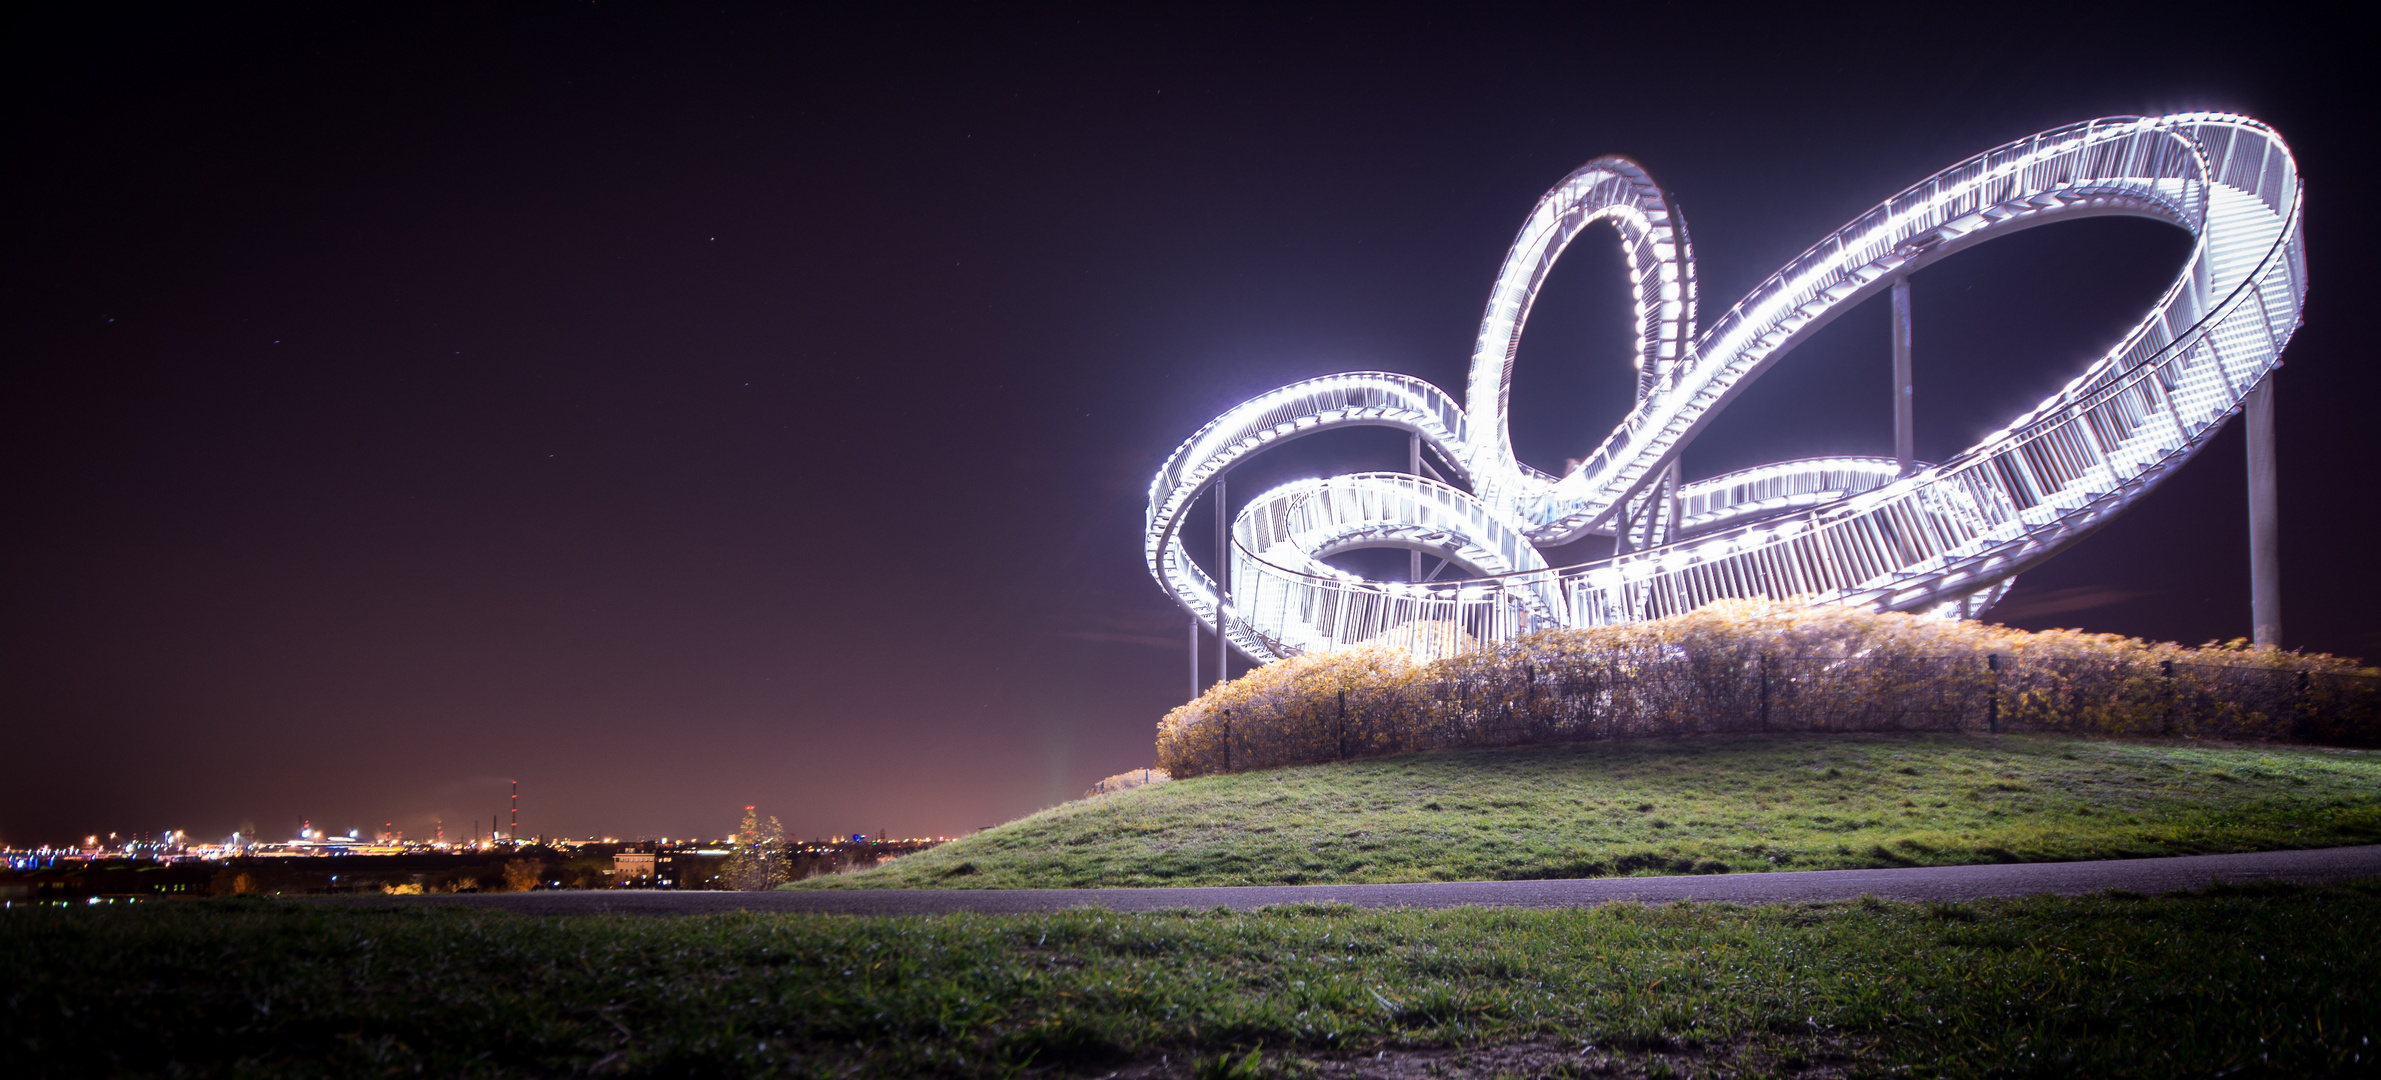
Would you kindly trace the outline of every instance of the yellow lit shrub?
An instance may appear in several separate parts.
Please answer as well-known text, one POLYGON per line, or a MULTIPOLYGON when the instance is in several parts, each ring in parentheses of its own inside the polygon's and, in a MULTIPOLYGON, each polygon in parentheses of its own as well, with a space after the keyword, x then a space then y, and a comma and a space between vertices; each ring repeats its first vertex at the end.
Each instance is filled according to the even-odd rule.
POLYGON ((1258 668, 1170 712, 1157 726, 1157 765, 1177 777, 1435 748, 1740 731, 2022 730, 2370 742, 2381 732, 2381 674, 2339 657, 2212 643, 2198 648, 2069 630, 2026 632, 1995 625, 1838 608, 1723 600, 1682 616, 1618 626, 1548 631, 1437 661, 1416 661, 1414 648, 1458 631, 1431 626, 1343 652, 1295 657, 1258 668))

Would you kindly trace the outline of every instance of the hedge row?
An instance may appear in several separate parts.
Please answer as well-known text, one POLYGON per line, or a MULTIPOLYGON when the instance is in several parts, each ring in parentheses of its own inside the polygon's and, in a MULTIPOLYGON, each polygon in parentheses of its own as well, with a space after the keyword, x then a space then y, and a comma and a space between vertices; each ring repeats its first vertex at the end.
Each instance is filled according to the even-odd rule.
POLYGON ((1547 632, 1447 659, 1418 663, 1406 650, 1377 646, 1276 661, 1168 713, 1158 726, 1156 764, 1176 778, 1419 750, 1640 736, 1771 731, 2042 731, 2370 744, 2381 740, 2381 673, 2340 658, 2213 642, 2198 648, 2076 631, 2025 632, 1987 624, 1848 610, 1722 601, 1682 616, 1624 626, 1547 632))

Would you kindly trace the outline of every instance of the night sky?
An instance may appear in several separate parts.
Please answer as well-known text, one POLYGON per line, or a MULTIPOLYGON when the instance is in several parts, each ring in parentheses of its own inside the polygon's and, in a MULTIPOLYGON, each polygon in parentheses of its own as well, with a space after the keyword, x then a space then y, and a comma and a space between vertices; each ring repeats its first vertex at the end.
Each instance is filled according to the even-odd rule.
MULTIPOLYGON (((799 833, 955 834, 1041 808, 1149 759, 1154 721, 1185 696, 1184 621, 1140 561, 1147 480, 1180 439, 1237 400, 1304 377, 1358 368, 1410 372, 1458 392, 1493 271, 1536 197, 1589 157, 1629 153, 1673 193, 1693 229, 1707 317, 1827 232, 1909 183, 2000 142, 2094 115, 2240 110, 2278 126, 2304 168, 2313 294, 2278 387, 2286 645, 2381 658, 2370 515, 2381 385, 2365 309, 2375 286, 2369 31, 2272 18, 2272 39, 2212 30, 2180 9, 1919 27, 1880 13, 1822 28, 1678 16, 1631 26, 1607 8, 1473 9, 1461 20, 1360 9, 1149 15, 1107 8, 890 10, 832 22, 804 13, 521 4, 462 9, 239 6, 164 14, 102 5, 14 15, 6 33, 7 279, 0 296, 5 564, 0 581, 0 842, 64 842, 95 832, 400 828, 463 835, 521 781, 524 832, 649 836, 724 833, 750 803, 799 833)), ((1914 278, 1918 454, 1938 461, 2037 402, 2115 340, 2171 281, 2188 239, 2158 223, 2097 218, 2002 239, 1914 278)), ((2199 642, 2249 632, 2243 446, 2233 429, 2126 516, 2026 578, 1993 618, 2199 642)), ((1564 260, 1531 322, 1517 370, 1515 439, 1523 460, 1550 469, 1596 445, 1628 404, 1627 327, 1618 244, 1592 232, 1564 260)), ((1749 390, 1685 456, 1688 477, 1809 454, 1892 452, 1883 300, 1844 316, 1749 390)), ((1242 499, 1270 478, 1403 465, 1403 436, 1365 429, 1311 439, 1234 475, 1242 499)))

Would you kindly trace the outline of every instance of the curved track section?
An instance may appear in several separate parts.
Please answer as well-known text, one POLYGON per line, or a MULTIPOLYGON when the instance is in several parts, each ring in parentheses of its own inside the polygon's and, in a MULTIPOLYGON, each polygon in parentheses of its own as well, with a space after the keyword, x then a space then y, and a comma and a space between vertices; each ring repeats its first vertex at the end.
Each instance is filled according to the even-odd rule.
POLYGON ((1494 579, 1526 574, 1526 583, 1500 593, 1504 636, 1560 626, 1566 602, 1545 561, 1517 525, 1459 489, 1424 477, 1391 473, 1366 473, 1295 482, 1267 491, 1235 518, 1233 580, 1246 585, 1233 591, 1234 608, 1277 655, 1337 645, 1342 627, 1430 625, 1451 628, 1462 618, 1454 592, 1411 583, 1329 590, 1330 605, 1317 605, 1306 581, 1329 580, 1362 587, 1364 580, 1322 562, 1329 555, 1359 547, 1405 548, 1433 555, 1474 576, 1494 579))
MULTIPOLYGON (((1492 289, 1475 346, 1467 389, 1467 411, 1491 421, 1477 429, 1464 463, 1482 500, 1495 504, 1538 504, 1567 483, 1518 463, 1511 446, 1507 418, 1514 362, 1528 315, 1555 262, 1588 225, 1605 221, 1619 232, 1631 280, 1635 338, 1633 358, 1640 406, 1675 374, 1695 330, 1696 298, 1692 253, 1683 219, 1640 166, 1625 158, 1605 156, 1577 169, 1538 201, 1510 249, 1492 289)), ((1578 527, 1582 522, 1560 521, 1554 527, 1578 527)))
POLYGON ((2013 579, 2112 516, 2198 450, 2275 366, 2298 322, 2306 287, 2297 167, 2274 131, 2242 116, 2194 114, 2094 120, 2021 139, 1948 168, 1861 215, 1760 284, 1697 337, 1693 269, 1683 218, 1637 165, 1615 157, 1588 163, 1538 201, 1500 271, 1477 339, 1465 410, 1423 381, 1379 372, 1334 376, 1288 386, 1234 408, 1181 445, 1152 482, 1146 548, 1151 571, 1202 623, 1216 624, 1215 581, 1182 553, 1179 516, 1233 462, 1288 438, 1351 423, 1396 427, 1422 438, 1472 490, 1377 474, 1296 483, 1255 499, 1234 524, 1233 597, 1224 624, 1236 648, 1260 660, 1388 638, 1442 653, 1555 625, 1597 625, 1680 613, 1715 599, 1761 597, 1973 617, 2013 579), (1786 462, 1682 485, 1676 457, 1743 387, 1837 315, 1929 263, 1996 236, 2065 218, 2114 214, 2161 219, 2190 231, 2197 241, 2175 282, 2123 341, 2040 406, 1952 460, 1897 479, 1889 461, 1846 458, 1786 462), (1638 330, 1638 403, 1582 467, 1558 479, 1513 459, 1505 414, 1514 354, 1530 308, 1555 258, 1592 221, 1611 222, 1629 255, 1638 330), (1455 582, 1368 582, 1319 561, 1350 546, 1407 546, 1445 557, 1475 576, 1455 582), (1552 546, 1595 532, 1621 537, 1623 555, 1560 569, 1520 556, 1513 540, 1552 546), (1378 517, 1301 508, 1327 493, 1378 517))
POLYGON ((1678 530, 1683 533, 1702 532, 1824 504, 1885 485, 1900 476, 1897 459, 1869 457, 1825 457, 1773 463, 1685 484, 1679 491, 1678 530))
MULTIPOLYGON (((1282 441, 1338 427, 1385 426, 1415 434, 1452 464, 1463 461, 1458 449, 1470 445, 1464 413, 1449 396, 1430 383, 1408 376, 1379 372, 1355 372, 1294 383, 1239 405, 1201 428, 1175 450, 1151 482, 1144 557, 1153 574, 1193 616, 1212 629, 1218 624, 1219 596, 1214 577, 1187 557, 1180 533, 1180 517, 1233 463, 1282 441)), ((1224 614, 1224 627, 1237 649, 1261 660, 1287 655, 1245 623, 1224 614)))

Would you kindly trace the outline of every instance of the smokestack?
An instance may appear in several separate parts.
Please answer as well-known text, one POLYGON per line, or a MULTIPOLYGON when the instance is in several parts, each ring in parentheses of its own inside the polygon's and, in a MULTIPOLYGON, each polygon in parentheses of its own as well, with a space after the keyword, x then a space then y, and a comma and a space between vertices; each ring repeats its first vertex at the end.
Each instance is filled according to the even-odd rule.
POLYGON ((517 842, 518 838, 518 781, 514 779, 511 783, 511 815, 508 839, 517 842))

